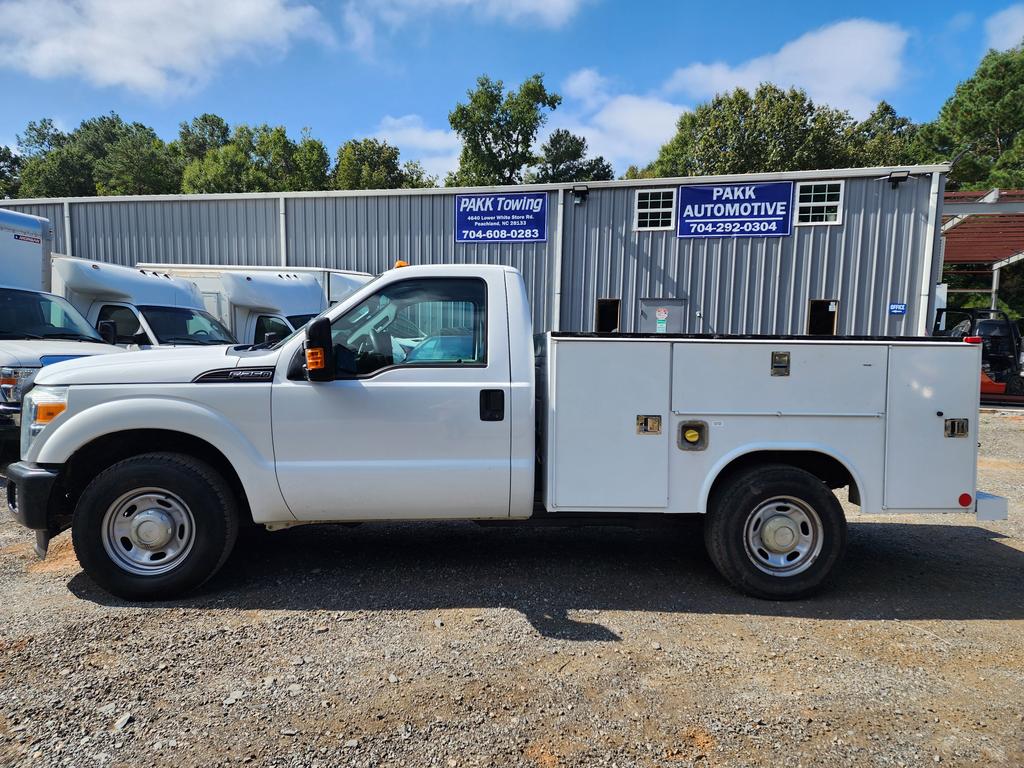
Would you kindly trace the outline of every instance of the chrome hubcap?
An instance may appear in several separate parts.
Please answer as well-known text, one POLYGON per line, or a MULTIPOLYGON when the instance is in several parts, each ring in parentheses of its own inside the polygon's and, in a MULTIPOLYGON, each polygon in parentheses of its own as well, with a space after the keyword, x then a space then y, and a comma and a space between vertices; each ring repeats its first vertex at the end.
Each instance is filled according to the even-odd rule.
POLYGON ((822 523, 816 511, 804 501, 791 497, 775 497, 760 504, 747 518, 744 534, 745 549, 749 558, 761 571, 776 576, 791 576, 803 572, 815 561, 822 548, 822 523))
POLYGON ((195 533, 195 523, 190 508, 176 495, 160 488, 141 488, 124 494, 112 503, 105 514, 102 526, 104 548, 111 560, 123 570, 138 575, 159 575, 173 570, 187 557, 193 545, 195 533))

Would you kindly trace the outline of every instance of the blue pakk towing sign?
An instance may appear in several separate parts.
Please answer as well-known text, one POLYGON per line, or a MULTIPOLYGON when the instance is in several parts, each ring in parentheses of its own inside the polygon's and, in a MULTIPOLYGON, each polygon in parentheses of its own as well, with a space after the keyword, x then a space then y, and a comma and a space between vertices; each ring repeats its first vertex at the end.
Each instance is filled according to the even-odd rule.
POLYGON ((690 238, 787 236, 791 234, 793 197, 793 181, 745 184, 686 185, 679 188, 678 201, 678 238, 690 238))
POLYGON ((543 242, 547 240, 546 222, 547 192, 534 193, 495 193, 455 195, 455 241, 459 243, 482 242, 543 242))

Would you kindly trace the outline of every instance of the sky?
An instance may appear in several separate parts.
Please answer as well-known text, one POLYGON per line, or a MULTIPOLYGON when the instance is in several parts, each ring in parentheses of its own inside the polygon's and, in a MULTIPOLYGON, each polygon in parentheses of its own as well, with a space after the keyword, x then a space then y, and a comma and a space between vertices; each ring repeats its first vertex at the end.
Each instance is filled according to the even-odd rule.
POLYGON ((1009 49, 1024 40, 1024 3, 920 1, 832 3, 800 2, 565 0, 74 0, 0 0, 0 143, 12 145, 28 121, 50 116, 66 131, 88 117, 110 112, 150 125, 166 140, 175 138, 179 123, 205 111, 219 114, 231 123, 284 125, 296 139, 306 126, 332 150, 347 139, 376 136, 400 147, 403 160, 421 160, 430 172, 442 175, 457 165, 459 142, 448 126, 447 114, 482 73, 513 86, 538 71, 564 99, 543 130, 565 127, 586 137, 593 152, 604 155, 621 175, 630 164, 646 165, 673 133, 678 115, 722 91, 767 81, 804 88, 813 99, 864 117, 881 98, 917 122, 933 119, 958 82, 970 76, 987 49, 1009 49))

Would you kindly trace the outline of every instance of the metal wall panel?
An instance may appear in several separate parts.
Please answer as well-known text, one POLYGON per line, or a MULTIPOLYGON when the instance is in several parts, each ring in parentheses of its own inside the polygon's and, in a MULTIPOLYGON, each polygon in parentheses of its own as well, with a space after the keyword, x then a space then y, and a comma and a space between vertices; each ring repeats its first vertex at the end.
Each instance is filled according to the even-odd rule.
POLYGON ((563 261, 561 329, 593 331, 597 298, 619 298, 622 302, 621 330, 638 331, 641 298, 686 298, 685 332, 805 334, 809 299, 838 299, 837 334, 915 335, 920 312, 919 295, 924 271, 932 272, 925 260, 931 175, 919 175, 894 188, 885 177, 845 179, 843 224, 795 226, 789 237, 677 238, 674 231, 633 232, 634 188, 591 189, 585 201, 565 207, 565 241, 563 261), (907 303, 907 315, 888 315, 889 303, 907 303))
POLYGON ((278 226, 278 198, 267 197, 260 199, 174 200, 160 201, 71 203, 72 248, 74 256, 130 266, 140 262, 214 264, 236 264, 249 266, 280 265, 278 226))
POLYGON ((61 202, 37 204, 29 204, 19 203, 15 200, 1 200, 0 208, 8 209, 17 212, 44 218, 50 221, 53 232, 53 251, 59 253, 66 253, 65 233, 64 229, 63 206, 61 202))
POLYGON ((556 252, 558 192, 548 192, 548 241, 544 243, 454 243, 454 194, 440 192, 433 195, 377 195, 334 197, 286 197, 286 248, 289 266, 320 267, 358 270, 377 274, 392 267, 397 259, 413 264, 480 263, 510 265, 520 270, 524 277, 532 307, 535 328, 550 328, 550 302, 548 298, 556 260, 550 257, 556 252))
MULTIPOLYGON (((481 263, 513 265, 524 274, 537 330, 552 328, 555 271, 561 263, 560 329, 592 331, 597 298, 621 298, 621 330, 638 330, 641 298, 687 299, 684 331, 727 333, 805 333, 809 299, 839 300, 837 333, 913 335, 926 308, 920 305, 920 288, 938 278, 936 259, 926 264, 929 233, 940 249, 938 214, 928 225, 932 169, 915 169, 909 180, 893 188, 884 171, 845 178, 842 225, 795 226, 792 236, 680 239, 672 231, 633 232, 635 190, 652 182, 594 184, 578 203, 567 190, 560 222, 557 189, 548 189, 548 241, 544 243, 454 243, 454 190, 354 194, 286 195, 282 220, 279 195, 122 198, 69 201, 73 255, 128 265, 145 262, 278 266, 282 263, 280 226, 284 226, 288 266, 343 268, 379 273, 401 259, 414 264, 481 263), (888 315, 889 303, 907 303, 907 315, 888 315), (564 226, 564 243, 558 256, 559 229, 564 226)), ((53 222, 56 252, 66 252, 62 200, 23 203, 13 200, 0 206, 45 217, 53 222)))

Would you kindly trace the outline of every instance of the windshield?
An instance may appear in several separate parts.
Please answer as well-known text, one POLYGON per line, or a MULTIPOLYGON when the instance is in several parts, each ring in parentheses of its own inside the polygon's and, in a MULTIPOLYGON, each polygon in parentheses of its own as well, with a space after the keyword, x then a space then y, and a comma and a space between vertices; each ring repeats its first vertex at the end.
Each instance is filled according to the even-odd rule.
POLYGON ((218 321, 205 311, 188 308, 156 306, 143 306, 138 307, 160 344, 206 345, 227 344, 237 343, 230 332, 218 321))
POLYGON ((67 301, 54 295, 14 289, 0 289, 0 339, 29 339, 52 338, 102 342, 99 335, 67 301))
POLYGON ((293 315, 286 317, 294 329, 297 330, 303 327, 316 316, 315 312, 310 314, 305 314, 293 315))

